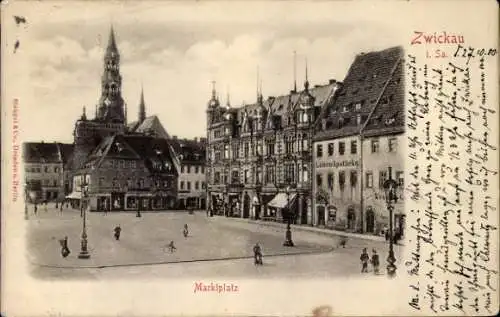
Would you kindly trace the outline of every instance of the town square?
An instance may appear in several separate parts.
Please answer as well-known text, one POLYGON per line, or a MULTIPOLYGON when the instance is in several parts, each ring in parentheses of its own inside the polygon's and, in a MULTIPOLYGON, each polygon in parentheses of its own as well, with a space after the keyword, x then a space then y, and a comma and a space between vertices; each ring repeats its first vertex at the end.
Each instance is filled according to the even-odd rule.
POLYGON ((283 94, 264 96, 263 79, 267 74, 257 64, 254 101, 239 103, 231 100, 228 87, 225 95, 215 79, 205 84, 209 90, 201 113, 206 125, 203 133, 193 137, 171 134, 172 129, 164 125, 164 112, 152 113, 146 92, 148 87, 141 84, 137 107, 130 106, 124 99, 122 69, 126 69, 127 56, 120 52, 120 34, 112 23, 101 51, 99 94, 94 108, 83 104, 80 114, 73 120, 72 142, 49 141, 23 142, 25 217, 29 224, 28 255, 36 277, 73 278, 81 274, 103 278, 114 274, 126 276, 126 272, 167 277, 194 273, 270 276, 347 276, 351 274, 395 276, 400 259, 400 243, 405 236, 404 185, 404 157, 401 145, 404 135, 404 52, 401 46, 387 47, 377 51, 355 52, 344 79, 324 78, 319 85, 310 82, 311 63, 306 56, 290 51, 291 90, 283 94))
MULTIPOLYGON (((367 248, 371 254, 374 248, 384 260, 388 251, 387 244, 384 239, 365 239, 354 236, 347 237, 345 248, 341 244, 342 236, 319 230, 307 231, 292 227, 295 248, 284 247, 286 225, 260 221, 246 221, 217 217, 208 217, 204 211, 197 211, 191 214, 186 211, 165 212, 161 213, 144 212, 139 219, 134 212, 101 214, 89 213, 87 221, 90 258, 79 259, 82 223, 79 211, 52 209, 41 208, 34 216, 31 209, 29 214, 28 257, 34 277, 42 279, 61 279, 65 280, 84 279, 131 278, 191 278, 195 276, 237 278, 243 276, 254 278, 324 278, 359 276, 361 269, 359 258, 362 249, 367 248), (252 247, 257 242, 262 245, 264 266, 260 267, 254 266, 252 247), (71 254, 65 258, 61 257, 59 241, 67 235, 71 254), (113 227, 121 225, 122 232, 119 242, 113 236, 113 227), (189 225, 189 235, 185 238, 181 232, 185 223, 189 225), (170 241, 174 241, 176 249, 173 253, 167 247, 170 241)), ((383 271, 376 275, 371 267, 367 274, 371 276, 386 276, 383 271)), ((400 257, 402 253, 402 246, 396 246, 396 254, 400 257)))

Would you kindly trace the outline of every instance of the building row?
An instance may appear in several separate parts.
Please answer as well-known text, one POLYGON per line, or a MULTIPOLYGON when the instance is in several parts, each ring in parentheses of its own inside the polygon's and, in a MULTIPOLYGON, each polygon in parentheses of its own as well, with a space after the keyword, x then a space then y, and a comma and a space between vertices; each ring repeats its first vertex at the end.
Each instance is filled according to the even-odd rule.
POLYGON ((143 90, 141 94, 137 121, 128 122, 126 105, 121 94, 120 56, 112 27, 104 57, 104 68, 101 80, 101 96, 96 106, 93 118, 89 118, 84 107, 82 115, 75 121, 72 144, 35 142, 27 142, 23 144, 23 152, 26 199, 33 203, 69 200, 75 208, 81 206, 83 201, 93 211, 160 210, 189 207, 194 208, 203 208, 205 204, 205 146, 206 142, 204 138, 188 140, 169 135, 156 115, 147 116, 143 90))
POLYGON ((214 87, 207 108, 207 207, 220 214, 248 218, 282 221, 288 216, 292 216, 295 223, 359 232, 381 233, 386 230, 389 217, 384 197, 383 182, 390 177, 399 183, 399 200, 395 207, 394 221, 397 230, 404 230, 404 202, 402 191, 404 184, 404 139, 405 127, 404 92, 404 52, 399 46, 381 51, 357 55, 342 83, 331 79, 327 84, 310 87, 306 76, 303 90, 299 91, 295 88, 288 94, 264 99, 260 91, 257 95, 256 103, 237 107, 220 104, 214 87))

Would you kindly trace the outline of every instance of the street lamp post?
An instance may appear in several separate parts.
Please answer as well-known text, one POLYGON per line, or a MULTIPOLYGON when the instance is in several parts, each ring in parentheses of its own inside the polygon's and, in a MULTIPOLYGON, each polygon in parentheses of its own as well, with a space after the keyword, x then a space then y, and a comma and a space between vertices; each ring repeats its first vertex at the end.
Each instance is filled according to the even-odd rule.
POLYGON ((392 172, 389 166, 389 178, 384 183, 385 196, 389 213, 389 242, 390 240, 389 249, 389 254, 387 260, 388 264, 387 265, 387 273, 390 277, 394 277, 396 273, 397 268, 395 264, 396 260, 394 255, 393 244, 393 216, 394 204, 398 201, 396 189, 397 187, 397 182, 392 179, 392 172))
POLYGON ((140 217, 138 218, 142 217, 140 210, 141 202, 141 200, 138 196, 137 201, 137 210, 136 217, 140 217))
POLYGON ((287 226, 286 230, 285 241, 282 246, 292 247, 295 245, 294 244, 292 240, 291 225, 291 213, 289 203, 290 205, 290 186, 286 186, 287 204, 287 226))
POLYGON ((84 209, 84 198, 86 198, 87 192, 87 188, 88 184, 86 182, 86 177, 87 176, 83 175, 83 179, 81 185, 81 212, 83 215, 83 224, 81 240, 81 250, 78 256, 79 259, 88 259, 90 258, 90 254, 88 251, 87 231, 86 224, 86 212, 84 209))

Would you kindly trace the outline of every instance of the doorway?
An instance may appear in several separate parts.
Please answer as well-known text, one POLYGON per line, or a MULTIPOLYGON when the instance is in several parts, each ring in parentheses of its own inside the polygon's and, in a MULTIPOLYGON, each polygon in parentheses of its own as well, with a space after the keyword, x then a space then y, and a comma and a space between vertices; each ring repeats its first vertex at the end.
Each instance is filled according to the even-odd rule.
POLYGON ((373 233, 375 228, 375 215, 373 210, 372 207, 368 207, 366 213, 366 232, 371 233, 373 233))
POLYGON ((355 212, 353 207, 349 207, 347 213, 347 221, 348 229, 353 230, 355 229, 355 220, 356 222, 355 212))
POLYGON ((249 193, 245 193, 244 197, 243 212, 243 218, 249 218, 250 210, 250 198, 248 194, 249 193))

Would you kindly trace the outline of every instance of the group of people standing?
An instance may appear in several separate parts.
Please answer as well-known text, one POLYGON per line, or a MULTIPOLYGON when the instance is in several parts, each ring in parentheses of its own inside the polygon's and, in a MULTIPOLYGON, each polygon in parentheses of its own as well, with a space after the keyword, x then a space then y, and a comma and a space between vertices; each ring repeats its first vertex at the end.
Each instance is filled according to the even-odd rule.
POLYGON ((374 274, 378 274, 379 272, 379 267, 380 263, 379 256, 374 248, 372 251, 372 254, 371 259, 367 252, 367 248, 364 248, 361 254, 360 259, 362 266, 361 273, 368 273, 368 267, 369 261, 372 265, 374 274))
MULTIPOLYGON (((64 205, 66 207, 64 208, 69 208, 69 204, 71 204, 67 201, 62 201, 60 202, 55 202, 55 207, 56 211, 58 208, 61 213, 63 212, 64 205)), ((48 210, 48 201, 44 201, 39 204, 44 207, 44 211, 47 212, 48 210)), ((38 209, 38 203, 34 203, 33 206, 33 211, 34 215, 37 215, 38 209)))

